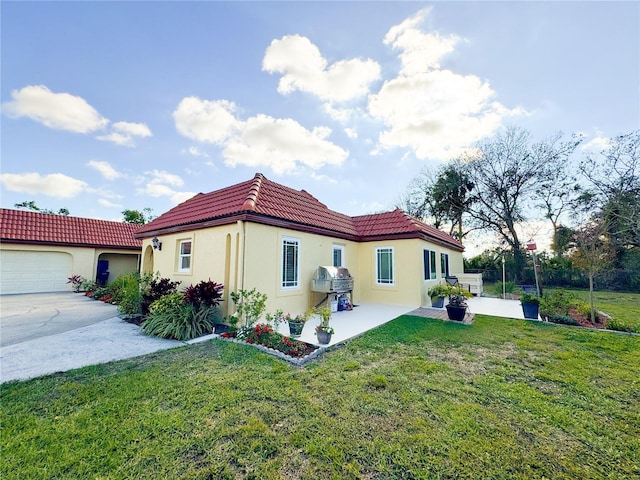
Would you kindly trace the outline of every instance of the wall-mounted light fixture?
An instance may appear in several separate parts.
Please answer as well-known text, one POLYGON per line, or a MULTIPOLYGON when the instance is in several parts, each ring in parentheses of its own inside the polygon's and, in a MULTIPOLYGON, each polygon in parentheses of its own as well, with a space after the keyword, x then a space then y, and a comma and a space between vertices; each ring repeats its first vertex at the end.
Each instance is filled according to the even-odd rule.
POLYGON ((162 248, 162 243, 158 238, 157 236, 152 239, 152 243, 153 249, 156 249, 160 251, 162 248))

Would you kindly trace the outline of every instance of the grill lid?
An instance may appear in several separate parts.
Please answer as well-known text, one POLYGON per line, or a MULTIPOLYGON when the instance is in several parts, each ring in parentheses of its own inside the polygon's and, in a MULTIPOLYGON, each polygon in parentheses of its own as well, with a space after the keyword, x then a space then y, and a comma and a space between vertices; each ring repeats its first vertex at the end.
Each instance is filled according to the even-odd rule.
POLYGON ((353 290, 354 281, 347 268, 343 267, 321 266, 317 270, 312 285, 312 291, 321 292, 327 293, 332 292, 347 292, 353 290))

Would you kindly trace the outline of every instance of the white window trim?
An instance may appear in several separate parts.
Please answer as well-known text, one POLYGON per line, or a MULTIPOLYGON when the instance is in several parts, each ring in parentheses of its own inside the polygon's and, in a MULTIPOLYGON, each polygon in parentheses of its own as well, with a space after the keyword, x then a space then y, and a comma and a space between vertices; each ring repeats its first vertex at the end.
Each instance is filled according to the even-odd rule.
POLYGON ((300 277, 301 263, 300 259, 301 255, 301 242, 299 238, 289 237, 282 237, 280 247, 280 257, 281 255, 280 264, 280 290, 293 290, 300 289, 300 277), (297 248, 296 265, 296 281, 295 285, 289 285, 285 286, 284 269, 285 256, 284 251, 285 242, 291 243, 295 243, 297 248))
POLYGON ((395 286, 395 268, 396 264, 395 257, 395 251, 394 247, 375 247, 375 284, 379 286, 386 286, 388 287, 395 286), (392 263, 391 268, 391 282, 380 282, 379 274, 380 272, 379 267, 379 253, 383 250, 389 250, 391 254, 392 263))
POLYGON ((344 267, 346 263, 345 260, 345 247, 344 245, 340 245, 334 244, 332 250, 332 264, 334 258, 335 250, 339 250, 341 253, 341 265, 338 265, 338 267, 344 267))
POLYGON ((193 264, 193 243, 192 239, 187 239, 183 240, 180 240, 178 248, 178 273, 191 273, 191 267, 193 264), (190 254, 182 254, 182 245, 186 243, 190 243, 190 254), (182 259, 189 256, 189 268, 182 268, 182 259))
POLYGON ((424 275, 424 252, 428 252, 429 272, 429 278, 424 279, 425 282, 437 279, 437 251, 425 248, 423 251, 423 277, 424 275), (431 265, 431 260, 432 256, 434 261, 435 265, 431 265))
POLYGON ((449 266, 449 254, 444 252, 441 252, 440 256, 441 256, 440 266, 441 272, 441 278, 445 278, 448 274, 447 271, 450 267, 449 266), (441 267, 445 267, 444 269, 441 267), (442 261, 445 260, 445 262, 442 261))

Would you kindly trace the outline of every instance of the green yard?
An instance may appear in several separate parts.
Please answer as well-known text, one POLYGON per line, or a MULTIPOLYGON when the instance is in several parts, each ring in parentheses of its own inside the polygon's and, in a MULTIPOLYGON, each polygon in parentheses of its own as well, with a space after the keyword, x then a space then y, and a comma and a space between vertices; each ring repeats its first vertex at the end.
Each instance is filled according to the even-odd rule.
MULTIPOLYGON (((406 315, 299 369, 247 346, 216 341, 68 373, 2 386, 0 476, 4 479, 83 478, 300 479, 412 479, 445 478, 563 479, 638 478, 640 469, 640 336, 584 330, 579 328, 478 316, 472 327, 406 315)), ((640 308, 634 305, 636 319, 640 308)))

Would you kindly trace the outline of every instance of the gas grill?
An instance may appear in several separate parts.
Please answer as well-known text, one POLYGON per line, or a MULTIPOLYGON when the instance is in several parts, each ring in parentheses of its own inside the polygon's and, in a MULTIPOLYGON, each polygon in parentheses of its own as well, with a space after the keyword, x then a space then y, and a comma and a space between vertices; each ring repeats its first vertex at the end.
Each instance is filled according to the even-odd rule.
POLYGON ((320 305, 329 298, 330 295, 336 295, 348 293, 351 296, 354 286, 354 280, 347 268, 343 267, 325 266, 319 266, 312 283, 312 291, 316 292, 325 293, 325 297, 316 307, 320 305))

